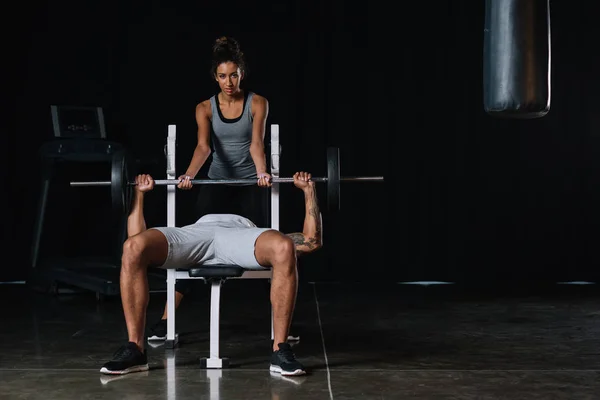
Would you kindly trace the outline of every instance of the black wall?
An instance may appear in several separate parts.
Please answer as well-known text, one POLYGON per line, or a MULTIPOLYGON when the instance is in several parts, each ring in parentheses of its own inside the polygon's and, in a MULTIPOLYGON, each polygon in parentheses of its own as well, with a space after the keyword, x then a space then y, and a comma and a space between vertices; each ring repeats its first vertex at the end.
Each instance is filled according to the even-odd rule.
MULTIPOLYGON (((600 63, 597 47, 600 29, 594 20, 600 8, 594 1, 552 2, 552 106, 547 117, 530 121, 492 119, 482 111, 482 66, 484 2, 444 0, 401 4, 396 14, 391 4, 327 1, 211 3, 142 1, 87 3, 71 1, 16 5, 15 27, 3 27, 7 56, 3 62, 3 105, 2 166, 5 207, 3 245, 17 260, 1 263, 0 278, 7 280, 26 277, 41 167, 37 152, 42 143, 51 139, 50 104, 99 105, 105 109, 109 139, 126 144, 142 169, 164 177, 165 163, 163 152, 168 124, 178 125, 177 172, 186 169, 195 143, 194 106, 218 90, 208 74, 211 43, 219 35, 238 37, 248 57, 250 73, 244 86, 269 98, 271 107, 268 124, 281 124, 282 176, 301 169, 320 175, 326 174, 325 147, 340 146, 343 175, 386 175, 386 184, 346 184, 341 187, 342 209, 336 215, 325 210, 325 246, 322 252, 302 260, 303 280, 434 280, 506 282, 597 279, 599 227, 598 196, 600 118, 597 113, 600 63)), ((103 252, 110 247, 111 228, 105 223, 109 197, 64 186, 54 189, 45 253, 58 254, 103 252)), ((301 229, 303 199, 290 184, 282 190, 281 228, 285 231, 301 229)), ((149 224, 165 224, 165 198, 159 190, 150 203, 149 224)), ((178 222, 187 221, 194 193, 178 192, 178 222)), ((96 177, 103 173, 74 167, 74 173, 96 177)), ((325 207, 325 186, 319 191, 325 207)))

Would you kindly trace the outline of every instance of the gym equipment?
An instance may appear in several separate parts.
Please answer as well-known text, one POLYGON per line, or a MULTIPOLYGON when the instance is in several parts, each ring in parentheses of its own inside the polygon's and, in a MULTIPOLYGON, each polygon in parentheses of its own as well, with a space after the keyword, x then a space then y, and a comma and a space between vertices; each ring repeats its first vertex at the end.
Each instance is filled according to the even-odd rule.
MULTIPOLYGON (((125 146, 118 142, 107 140, 102 107, 65 106, 50 105, 54 135, 52 139, 43 143, 39 149, 41 179, 38 204, 34 222, 30 259, 31 263, 28 281, 35 290, 50 294, 73 293, 85 290, 95 293, 97 299, 119 295, 120 258, 123 242, 126 238, 126 219, 119 215, 112 221, 106 221, 106 226, 116 232, 108 242, 108 247, 99 254, 92 255, 64 254, 49 254, 44 249, 46 243, 57 234, 53 229, 52 216, 65 200, 54 195, 53 190, 63 184, 64 174, 89 164, 108 164, 108 167, 126 174, 125 165, 117 166, 114 155, 125 151, 125 146), (73 164, 73 168, 65 168, 69 164, 73 164)), ((150 289, 154 291, 167 290, 163 272, 157 271, 148 274, 150 289)))
MULTIPOLYGON (((251 270, 246 270, 236 265, 207 266, 199 264, 190 269, 170 269, 166 270, 167 278, 167 334, 164 347, 171 349, 178 345, 179 336, 176 332, 175 285, 178 280, 199 279, 210 284, 210 348, 209 357, 201 358, 201 367, 211 369, 228 367, 229 359, 220 355, 220 315, 221 289, 225 282, 231 279, 271 279, 271 269, 266 269, 261 271, 251 270)), ((169 125, 166 149, 167 162, 166 177, 175 180, 176 125, 169 125)), ((270 148, 271 152, 271 166, 270 173, 273 178, 278 177, 280 168, 279 164, 281 149, 279 142, 279 125, 273 124, 271 128, 270 148)), ((273 183, 270 189, 271 220, 270 225, 271 229, 279 230, 279 183, 273 183)), ((167 195, 167 226, 175 227, 175 202, 176 188, 169 185, 166 189, 167 195)), ((274 338, 271 314, 271 341, 274 338)))
MULTIPOLYGON (((131 202, 135 183, 129 172, 127 157, 125 151, 116 151, 112 162, 111 177, 110 181, 69 182, 71 186, 111 186, 112 205, 116 212, 128 214, 131 202)), ((344 177, 340 175, 339 148, 330 146, 327 150, 327 177, 314 177, 310 179, 315 182, 327 184, 327 206, 330 211, 337 211, 340 207, 340 182, 384 182, 384 176, 356 176, 344 177)), ((240 184, 245 183, 256 184, 256 179, 197 179, 190 181, 194 184, 240 184)), ((181 182, 177 179, 155 180, 155 185, 176 185, 181 182)), ((271 183, 293 183, 293 177, 272 177, 271 183)))
POLYGON ((551 46, 549 0, 486 0, 485 6, 483 85, 484 110, 493 117, 520 119, 528 119, 544 117, 550 110, 551 86, 550 82, 551 60, 551 46))

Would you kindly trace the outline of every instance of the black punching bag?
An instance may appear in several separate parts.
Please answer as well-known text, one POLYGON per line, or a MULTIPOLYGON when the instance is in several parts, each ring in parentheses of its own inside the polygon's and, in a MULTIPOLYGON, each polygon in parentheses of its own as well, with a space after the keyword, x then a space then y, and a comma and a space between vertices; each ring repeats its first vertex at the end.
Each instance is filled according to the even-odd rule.
POLYGON ((489 115, 496 117, 526 119, 543 117, 548 113, 550 106, 550 75, 551 57, 549 0, 486 0, 485 5, 484 49, 483 75, 484 109, 489 115))

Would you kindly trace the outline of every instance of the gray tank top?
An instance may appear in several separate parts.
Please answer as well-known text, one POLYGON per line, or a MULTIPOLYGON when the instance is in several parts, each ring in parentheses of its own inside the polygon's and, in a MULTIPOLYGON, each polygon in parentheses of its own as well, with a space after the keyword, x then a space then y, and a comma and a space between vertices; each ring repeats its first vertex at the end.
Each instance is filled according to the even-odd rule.
POLYGON ((243 110, 239 117, 232 119, 228 119, 223 116, 218 103, 217 95, 212 96, 210 100, 212 112, 211 133, 212 160, 208 172, 208 178, 213 179, 244 179, 257 178, 255 165, 249 151, 252 138, 252 127, 253 119, 251 110, 252 92, 245 92, 243 110))

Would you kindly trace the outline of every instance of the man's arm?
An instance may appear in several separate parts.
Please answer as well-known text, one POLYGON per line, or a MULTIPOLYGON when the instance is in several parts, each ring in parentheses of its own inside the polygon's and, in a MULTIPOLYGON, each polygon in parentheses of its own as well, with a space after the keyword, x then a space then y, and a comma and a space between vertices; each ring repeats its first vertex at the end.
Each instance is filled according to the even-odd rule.
POLYGON ((313 252, 322 247, 322 217, 319 208, 315 184, 311 181, 302 181, 300 173, 296 173, 294 176, 296 186, 303 189, 305 197, 305 215, 302 233, 291 233, 286 236, 291 237, 295 245, 297 254, 301 255, 313 252))
POLYGON ((129 238, 140 233, 146 230, 146 223, 144 217, 143 209, 144 203, 144 193, 134 190, 134 197, 132 206, 131 211, 128 217, 127 224, 127 234, 129 238))
POLYGON ((269 105, 267 100, 265 97, 255 94, 252 99, 253 121, 251 145, 250 146, 250 154, 254 162, 257 174, 266 173, 267 169, 264 147, 264 140, 266 129, 266 122, 269 111, 269 105))
POLYGON ((150 175, 142 174, 136 176, 135 181, 136 184, 133 191, 134 193, 134 197, 132 201, 131 210, 127 220, 127 234, 129 238, 140 233, 147 229, 143 211, 145 193, 153 189, 154 187, 154 181, 150 175))

